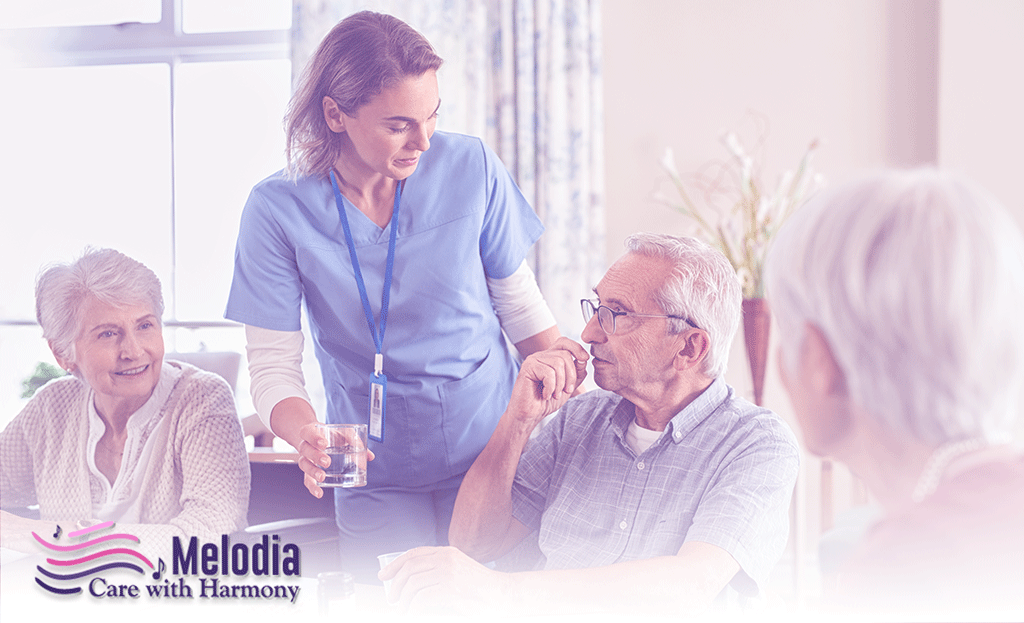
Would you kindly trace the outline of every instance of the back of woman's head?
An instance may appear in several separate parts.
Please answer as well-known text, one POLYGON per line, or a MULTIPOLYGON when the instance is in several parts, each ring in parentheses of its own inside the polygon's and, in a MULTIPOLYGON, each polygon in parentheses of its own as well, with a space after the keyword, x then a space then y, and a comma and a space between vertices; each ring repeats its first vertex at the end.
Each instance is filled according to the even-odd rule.
POLYGON ((149 305, 157 319, 163 315, 163 301, 160 281, 153 271, 141 263, 113 249, 86 249, 82 256, 72 263, 52 265, 41 272, 36 281, 36 318, 43 330, 43 337, 49 341, 57 355, 74 361, 74 344, 80 330, 79 312, 87 298, 91 297, 113 306, 140 304, 149 305))
POLYGON ((339 155, 338 136, 329 129, 323 115, 323 97, 331 97, 342 112, 351 116, 385 89, 393 86, 406 77, 415 77, 439 68, 443 62, 426 39, 416 30, 393 16, 363 10, 346 18, 337 24, 322 41, 303 71, 285 118, 288 167, 290 175, 326 175, 339 155))
POLYGON ((775 237, 765 270, 769 297, 783 336, 783 355, 794 370, 806 322, 821 329, 844 373, 851 400, 889 426, 932 444, 971 437, 999 441, 1011 433, 1024 370, 1024 327, 1018 317, 1024 303, 1024 237, 1005 209, 985 192, 959 177, 929 169, 878 173, 819 196, 795 214, 775 237))

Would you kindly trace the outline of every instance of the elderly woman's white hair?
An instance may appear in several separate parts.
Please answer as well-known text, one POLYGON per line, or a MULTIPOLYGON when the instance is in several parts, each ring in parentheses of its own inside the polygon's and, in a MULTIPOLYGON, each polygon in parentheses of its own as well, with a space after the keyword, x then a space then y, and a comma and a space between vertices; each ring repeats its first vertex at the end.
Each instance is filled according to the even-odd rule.
MULTIPOLYGON (((725 373, 733 339, 739 324, 742 296, 741 287, 735 271, 723 254, 704 242, 690 237, 676 237, 664 234, 638 233, 627 238, 625 244, 629 252, 666 259, 672 263, 674 278, 664 283, 655 297, 665 314, 689 318, 696 326, 708 333, 710 348, 703 367, 703 372, 713 379, 725 373)), ((672 333, 680 333, 692 327, 684 321, 671 319, 668 326, 672 333)))
POLYGON ((111 305, 148 304, 158 319, 162 316, 164 308, 160 281, 153 271, 141 263, 113 249, 95 249, 87 248, 81 257, 69 264, 57 264, 44 269, 36 280, 36 318, 43 330, 43 337, 48 340, 56 355, 71 361, 75 360, 74 343, 81 332, 79 311, 89 296, 111 305))
POLYGON ((932 444, 974 437, 992 442, 1005 441, 1012 430, 1024 367, 1024 330, 1019 315, 1024 306, 1024 237, 1003 207, 992 197, 962 178, 928 169, 900 172, 881 172, 822 194, 796 213, 775 238, 766 266, 766 285, 770 301, 783 335, 783 357, 792 370, 808 322, 822 331, 844 373, 851 401, 889 426, 932 444))

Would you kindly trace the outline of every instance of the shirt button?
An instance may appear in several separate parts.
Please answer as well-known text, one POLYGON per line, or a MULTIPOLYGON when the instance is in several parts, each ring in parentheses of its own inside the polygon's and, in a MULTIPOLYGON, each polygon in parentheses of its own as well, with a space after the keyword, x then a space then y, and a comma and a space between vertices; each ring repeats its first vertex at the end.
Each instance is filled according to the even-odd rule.
POLYGON ((626 521, 622 521, 619 525, 620 529, 624 530, 626 529, 628 525, 626 521))
POLYGON ((683 433, 677 432, 674 435, 674 439, 677 441, 681 440, 682 434, 683 433))
POLYGON ((645 467, 645 465, 643 461, 639 461, 637 465, 638 470, 643 470, 645 467))

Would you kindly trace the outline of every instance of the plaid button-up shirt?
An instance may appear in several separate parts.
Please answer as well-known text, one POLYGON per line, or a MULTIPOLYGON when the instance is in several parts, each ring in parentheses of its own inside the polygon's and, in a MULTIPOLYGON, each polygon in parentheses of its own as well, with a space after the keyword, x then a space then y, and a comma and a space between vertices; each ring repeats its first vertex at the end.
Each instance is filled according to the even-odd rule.
POLYGON ((676 554, 685 541, 698 541, 721 547, 732 555, 743 569, 731 583, 742 594, 755 595, 780 557, 787 541, 789 503, 799 468, 798 444, 788 425, 777 415, 738 397, 722 379, 717 379, 705 392, 673 418, 660 438, 638 457, 626 443, 626 429, 634 417, 633 405, 615 394, 598 389, 573 399, 539 426, 520 459, 512 494, 514 517, 537 531, 545 569, 583 568, 676 554))

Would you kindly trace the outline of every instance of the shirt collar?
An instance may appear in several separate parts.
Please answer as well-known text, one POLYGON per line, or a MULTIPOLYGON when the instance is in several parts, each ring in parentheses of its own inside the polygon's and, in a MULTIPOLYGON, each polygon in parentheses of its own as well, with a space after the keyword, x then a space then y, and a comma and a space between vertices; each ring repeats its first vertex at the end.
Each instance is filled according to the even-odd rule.
POLYGON ((727 398, 729 393, 729 388, 722 377, 717 377, 710 386, 670 420, 669 426, 672 432, 672 440, 676 443, 680 443, 684 437, 719 408, 727 398))
MULTIPOLYGON (((165 359, 162 363, 159 379, 152 393, 145 403, 129 417, 127 424, 129 435, 134 431, 142 430, 160 411, 183 372, 181 368, 169 365, 165 359)), ((88 402, 91 428, 95 429, 102 436, 106 425, 96 410, 94 402, 94 394, 90 387, 89 398, 88 402)), ((95 441, 99 441, 98 436, 95 441)))
MULTIPOLYGON (((673 442, 680 443, 684 437, 720 407, 727 398, 729 393, 729 387, 721 376, 713 381, 709 387, 671 419, 667 428, 671 433, 673 442)), ((620 438, 624 438, 625 432, 629 424, 635 417, 634 405, 622 398, 610 418, 612 426, 620 438)))

